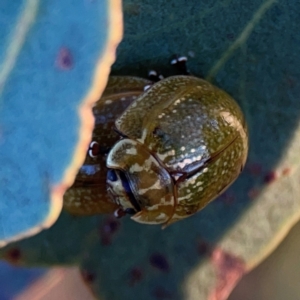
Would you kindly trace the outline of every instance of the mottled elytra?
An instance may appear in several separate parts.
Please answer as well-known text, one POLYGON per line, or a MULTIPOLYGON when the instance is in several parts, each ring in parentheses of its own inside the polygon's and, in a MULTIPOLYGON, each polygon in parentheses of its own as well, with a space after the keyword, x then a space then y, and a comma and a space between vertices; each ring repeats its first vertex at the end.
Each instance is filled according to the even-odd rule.
POLYGON ((125 137, 116 143, 107 157, 107 167, 115 171, 115 177, 113 181, 107 178, 108 188, 115 202, 124 209, 133 208, 136 212, 131 218, 137 222, 151 224, 169 224, 194 214, 223 192, 238 176, 243 168, 247 157, 248 147, 247 127, 242 112, 237 104, 228 94, 202 79, 191 76, 173 76, 158 82, 138 97, 124 112, 116 121, 116 128, 125 137))
POLYGON ((247 126, 241 110, 236 102, 226 93, 205 80, 191 76, 182 75, 169 77, 153 84, 146 80, 127 77, 112 77, 105 92, 94 108, 96 123, 92 141, 85 162, 78 175, 74 184, 65 195, 65 207, 73 213, 84 214, 104 213, 115 211, 118 217, 129 214, 133 220, 141 223, 166 225, 195 214, 229 187, 239 175, 245 164, 248 151, 248 141, 247 126), (143 91, 145 86, 150 84, 150 88, 143 91))

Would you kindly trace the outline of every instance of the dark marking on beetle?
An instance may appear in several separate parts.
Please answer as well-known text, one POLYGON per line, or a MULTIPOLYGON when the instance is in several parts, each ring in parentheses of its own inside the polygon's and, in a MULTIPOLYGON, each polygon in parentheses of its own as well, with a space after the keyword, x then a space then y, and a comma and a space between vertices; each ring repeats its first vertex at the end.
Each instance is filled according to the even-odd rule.
POLYGON ((69 49, 65 47, 64 47, 62 48, 61 48, 58 54, 57 58, 56 63, 59 68, 63 70, 70 70, 73 66, 73 58, 71 53, 69 49))
POLYGON ((165 256, 159 253, 155 253, 151 255, 149 260, 151 265, 155 268, 163 272, 169 272, 170 268, 170 266, 165 256))

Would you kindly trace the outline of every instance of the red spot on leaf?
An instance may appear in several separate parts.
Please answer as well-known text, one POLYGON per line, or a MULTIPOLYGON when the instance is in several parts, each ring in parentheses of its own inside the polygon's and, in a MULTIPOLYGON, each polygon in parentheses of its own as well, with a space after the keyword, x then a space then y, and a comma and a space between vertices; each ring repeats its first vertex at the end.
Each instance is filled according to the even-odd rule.
POLYGON ((158 287, 153 290, 153 296, 157 299, 172 299, 172 294, 164 288, 162 287, 158 287))
POLYGON ((226 192, 222 194, 220 198, 223 203, 227 205, 229 205, 233 204, 235 200, 235 196, 231 193, 230 192, 226 192))
POLYGON ((155 268, 163 272, 168 272, 170 270, 170 266, 168 262, 166 257, 163 255, 159 253, 155 253, 151 255, 149 261, 150 259, 150 264, 155 268))
POLYGON ((216 270, 217 276, 217 283, 215 288, 209 296, 208 299, 211 300, 216 300, 227 299, 230 293, 235 286, 239 279, 242 277, 246 270, 245 265, 243 260, 231 254, 225 252, 218 248, 217 248, 212 251, 211 257, 211 261, 216 270))
POLYGON ((130 270, 130 277, 129 284, 130 286, 134 286, 137 283, 142 280, 143 276, 143 272, 140 268, 136 267, 130 270))
POLYGON ((113 242, 112 241, 113 238, 120 228, 121 223, 114 217, 108 217, 101 226, 100 229, 100 237, 102 245, 109 245, 113 242))
POLYGON ((251 163, 247 165, 246 170, 251 174, 255 176, 259 176, 261 174, 263 169, 261 164, 257 163, 251 163))
POLYGON ((21 250, 18 248, 12 248, 7 251, 5 256, 6 260, 13 264, 19 263, 22 255, 21 254, 21 250))
POLYGON ((63 70, 70 70, 73 66, 73 60, 72 55, 69 49, 65 47, 64 47, 62 48, 61 48, 58 54, 57 58, 56 63, 59 68, 63 70))
POLYGON ((200 239, 198 243, 197 248, 199 255, 205 255, 210 253, 211 251, 211 245, 207 242, 201 239, 200 239))
POLYGON ((287 176, 291 174, 292 172, 292 168, 289 168, 287 167, 282 170, 282 174, 283 176, 287 176))
POLYGON ((264 178, 264 182, 268 184, 270 184, 276 181, 279 177, 277 172, 275 171, 271 171, 267 173, 264 178))
POLYGON ((89 271, 85 270, 81 270, 81 274, 83 278, 84 281, 89 284, 95 281, 96 277, 95 273, 93 273, 89 271))
POLYGON ((255 188, 250 189, 248 193, 248 197, 251 199, 254 199, 259 196, 260 192, 261 192, 259 188, 253 187, 255 188))

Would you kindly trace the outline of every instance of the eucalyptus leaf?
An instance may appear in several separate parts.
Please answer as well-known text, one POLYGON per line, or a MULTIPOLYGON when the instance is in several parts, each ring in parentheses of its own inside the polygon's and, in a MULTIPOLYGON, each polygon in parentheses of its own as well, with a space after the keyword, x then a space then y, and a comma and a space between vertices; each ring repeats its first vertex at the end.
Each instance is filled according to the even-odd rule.
POLYGON ((106 84, 108 74, 115 55, 115 49, 121 38, 122 28, 120 6, 119 1, 82 1, 74 5, 72 0, 60 1, 19 0, 13 1, 6 0, 1 2, 0 9, 0 133, 0 245, 4 245, 8 242, 32 235, 53 224, 61 211, 63 193, 72 183, 77 172, 83 161, 93 127, 94 122, 91 110, 91 106, 100 96, 106 84))

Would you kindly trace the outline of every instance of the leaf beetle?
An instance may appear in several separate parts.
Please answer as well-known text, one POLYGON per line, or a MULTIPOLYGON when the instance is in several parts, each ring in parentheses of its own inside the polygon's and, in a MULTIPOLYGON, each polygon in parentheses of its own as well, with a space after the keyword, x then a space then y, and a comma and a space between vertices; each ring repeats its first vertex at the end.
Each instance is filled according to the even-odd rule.
POLYGON ((72 188, 66 192, 64 205, 70 212, 81 214, 105 213, 112 211, 119 217, 129 213, 134 221, 147 224, 160 224, 164 226, 193 215, 226 190, 240 174, 246 162, 248 150, 248 138, 247 125, 241 109, 232 97, 222 90, 202 79, 189 75, 185 68, 185 59, 180 58, 174 61, 187 75, 172 76, 152 84, 144 79, 129 77, 111 77, 103 95, 94 108, 96 123, 93 135, 93 141, 90 146, 85 163, 79 172, 72 188), (143 92, 145 85, 150 87, 143 92))

